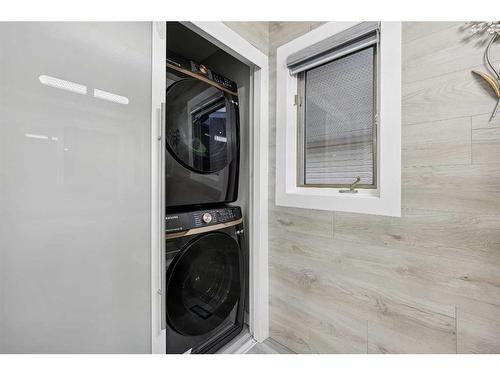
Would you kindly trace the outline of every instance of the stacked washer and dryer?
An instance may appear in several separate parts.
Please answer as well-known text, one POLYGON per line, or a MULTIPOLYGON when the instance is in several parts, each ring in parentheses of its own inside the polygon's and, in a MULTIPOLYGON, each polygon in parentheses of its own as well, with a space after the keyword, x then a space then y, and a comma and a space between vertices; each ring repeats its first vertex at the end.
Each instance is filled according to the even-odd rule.
POLYGON ((240 207, 228 205, 237 199, 238 192, 240 148, 238 96, 238 88, 236 83, 198 63, 172 52, 167 52, 166 146, 166 274, 165 281, 166 343, 167 353, 214 353, 241 332, 244 322, 245 286, 245 262, 243 221, 240 207))

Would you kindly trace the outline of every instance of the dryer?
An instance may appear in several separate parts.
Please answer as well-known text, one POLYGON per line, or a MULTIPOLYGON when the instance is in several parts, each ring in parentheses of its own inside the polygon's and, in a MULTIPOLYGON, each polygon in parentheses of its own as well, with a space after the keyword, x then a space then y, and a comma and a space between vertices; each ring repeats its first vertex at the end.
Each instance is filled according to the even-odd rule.
POLYGON ((203 65, 184 58, 169 51, 167 55, 166 130, 166 206, 168 211, 203 205, 215 205, 233 202, 237 199, 240 149, 238 96, 236 83, 212 71, 203 65))
POLYGON ((214 353, 241 332, 244 322, 245 286, 245 262, 242 214, 240 207, 222 207, 195 211, 169 213, 166 219, 166 274, 165 281, 166 301, 165 301, 167 353, 214 353))

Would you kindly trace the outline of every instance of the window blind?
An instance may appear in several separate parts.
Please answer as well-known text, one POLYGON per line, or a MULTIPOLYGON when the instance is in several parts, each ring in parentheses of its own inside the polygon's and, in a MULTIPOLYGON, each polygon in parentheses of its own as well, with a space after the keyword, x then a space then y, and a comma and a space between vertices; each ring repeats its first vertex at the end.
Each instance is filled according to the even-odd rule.
POLYGON ((289 55, 286 62, 292 76, 299 73, 326 63, 374 44, 378 43, 378 38, 379 22, 362 22, 315 44, 289 55))
POLYGON ((376 136, 374 124, 374 70, 375 45, 306 71, 300 74, 304 103, 302 107, 303 113, 303 183, 307 185, 321 185, 346 186, 354 182, 359 176, 361 185, 372 186, 376 185, 375 164, 376 136))

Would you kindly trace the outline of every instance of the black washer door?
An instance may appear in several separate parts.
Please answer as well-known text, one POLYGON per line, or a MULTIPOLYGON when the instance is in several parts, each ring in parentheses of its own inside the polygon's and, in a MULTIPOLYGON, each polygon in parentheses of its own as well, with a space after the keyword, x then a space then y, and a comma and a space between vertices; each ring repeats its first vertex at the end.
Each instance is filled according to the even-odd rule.
POLYGON ((181 253, 173 261, 168 270, 166 280, 166 312, 169 325, 180 334, 190 336, 195 336, 207 333, 221 325, 229 316, 238 302, 241 292, 240 253, 238 243, 230 236, 221 232, 213 232, 199 237, 188 243, 181 253))
POLYGON ((236 150, 235 118, 233 105, 230 100, 230 95, 202 81, 192 78, 185 78, 172 84, 167 90, 166 108, 167 112, 166 125, 167 139, 166 146, 175 159, 185 167, 197 173, 214 173, 222 170, 235 158, 236 150))

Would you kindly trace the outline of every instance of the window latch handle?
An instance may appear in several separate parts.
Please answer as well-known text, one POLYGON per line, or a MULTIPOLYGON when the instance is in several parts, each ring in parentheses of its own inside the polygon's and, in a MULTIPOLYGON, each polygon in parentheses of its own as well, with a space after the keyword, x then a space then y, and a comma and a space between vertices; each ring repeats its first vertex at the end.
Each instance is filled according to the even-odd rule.
POLYGON ((294 105, 298 107, 302 106, 301 105, 301 100, 300 95, 296 94, 294 97, 294 105))
POLYGON ((360 182, 360 178, 358 175, 355 180, 351 185, 350 183, 349 189, 339 190, 339 193, 357 193, 358 191, 356 188, 358 183, 360 182))

